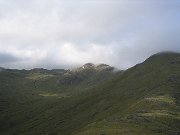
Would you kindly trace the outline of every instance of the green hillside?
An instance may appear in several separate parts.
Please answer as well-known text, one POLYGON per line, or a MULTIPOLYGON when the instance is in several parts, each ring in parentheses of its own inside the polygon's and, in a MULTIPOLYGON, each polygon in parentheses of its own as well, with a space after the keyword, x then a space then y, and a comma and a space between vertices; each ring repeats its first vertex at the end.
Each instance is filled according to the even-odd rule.
POLYGON ((3 69, 0 72, 0 134, 7 135, 179 135, 180 133, 180 54, 176 53, 166 52, 153 55, 144 62, 133 67, 125 71, 114 72, 112 68, 104 64, 96 66, 90 63, 89 63, 78 69, 69 71, 67 70, 41 70, 7 70, 3 69))
MULTIPOLYGON (((148 134, 170 134, 168 135, 180 134, 180 106, 179 101, 180 94, 179 90, 180 86, 180 55, 175 53, 161 53, 151 57, 143 63, 139 64, 132 68, 127 70, 124 74, 115 79, 108 84, 103 88, 101 97, 100 102, 104 99, 109 99, 105 106, 110 103, 108 110, 103 111, 104 115, 111 112, 111 114, 98 122, 93 123, 87 126, 80 132, 77 134, 124 134, 130 135, 143 134, 141 135, 148 134)), ((102 116, 102 112, 100 115, 102 116)))

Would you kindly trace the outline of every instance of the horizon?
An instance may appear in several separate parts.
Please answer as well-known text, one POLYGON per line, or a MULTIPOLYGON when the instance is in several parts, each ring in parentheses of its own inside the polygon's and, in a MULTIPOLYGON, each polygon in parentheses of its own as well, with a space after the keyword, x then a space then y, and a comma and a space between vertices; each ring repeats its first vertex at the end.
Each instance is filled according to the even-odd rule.
POLYGON ((95 65, 93 66, 97 66, 103 64, 107 65, 114 68, 114 70, 123 71, 125 71, 131 68, 132 68, 138 64, 141 64, 142 63, 149 58, 155 55, 162 54, 170 53, 173 54, 180 54, 180 52, 170 51, 161 51, 163 52, 159 52, 152 55, 145 59, 144 61, 137 63, 134 65, 126 69, 124 69, 112 66, 105 63, 96 63, 88 62, 81 65, 77 65, 73 67, 69 68, 46 68, 40 67, 28 68, 30 69, 26 68, 19 69, 17 68, 9 68, 1 67, 0 68, 1 71, 1 68, 3 69, 14 70, 29 70, 27 71, 37 69, 52 70, 57 70, 55 69, 59 70, 58 69, 62 70, 60 69, 65 70, 71 70, 82 67, 87 64, 90 64, 88 63, 95 65))
POLYGON ((180 1, 176 0, 160 0, 156 1, 138 0, 130 0, 126 1, 120 0, 114 0, 110 1, 106 0, 101 1, 95 0, 88 0, 84 1, 80 0, 75 1, 55 0, 37 0, 27 1, 19 0, 15 1, 9 0, 0 0, 0 67, 12 69, 32 69, 36 68, 53 69, 70 69, 81 66, 86 63, 103 63, 119 69, 127 69, 132 67, 137 64, 142 62, 154 54, 165 51, 180 52, 180 41, 179 37, 180 33, 180 1))

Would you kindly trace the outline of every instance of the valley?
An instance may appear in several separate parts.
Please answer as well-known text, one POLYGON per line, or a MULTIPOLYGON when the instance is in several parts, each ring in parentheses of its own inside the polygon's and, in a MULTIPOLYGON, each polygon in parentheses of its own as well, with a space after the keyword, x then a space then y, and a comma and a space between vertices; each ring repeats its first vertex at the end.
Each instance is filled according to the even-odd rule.
POLYGON ((115 68, 105 64, 95 65, 91 63, 87 63, 81 67, 72 70, 60 69, 49 70, 45 69, 19 70, 2 68, 0 72, 0 134, 5 135, 179 135, 180 133, 180 54, 172 52, 164 52, 153 55, 143 62, 134 66, 126 70, 116 70, 115 68))

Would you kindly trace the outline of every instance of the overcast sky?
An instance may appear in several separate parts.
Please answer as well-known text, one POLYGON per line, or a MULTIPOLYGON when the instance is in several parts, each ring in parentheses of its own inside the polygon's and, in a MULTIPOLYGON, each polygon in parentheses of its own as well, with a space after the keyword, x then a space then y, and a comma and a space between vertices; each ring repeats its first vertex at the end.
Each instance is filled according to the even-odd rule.
POLYGON ((96 63, 104 63, 123 69, 128 68, 138 63, 143 61, 151 55, 161 51, 173 51, 180 52, 180 0, 0 0, 0 67, 26 69, 38 67, 47 68, 70 68, 81 65, 88 62, 96 63))

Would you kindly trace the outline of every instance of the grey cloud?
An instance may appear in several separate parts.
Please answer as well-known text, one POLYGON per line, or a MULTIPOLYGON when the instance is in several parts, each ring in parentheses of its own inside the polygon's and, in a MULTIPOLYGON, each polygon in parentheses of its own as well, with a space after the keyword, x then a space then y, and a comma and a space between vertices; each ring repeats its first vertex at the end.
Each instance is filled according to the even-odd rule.
POLYGON ((88 62, 101 63, 105 63, 122 68, 127 68, 141 62, 154 53, 167 50, 180 52, 180 40, 178 36, 180 35, 180 1, 176 0, 148 0, 126 0, 128 1, 114 0, 110 1, 106 0, 101 1, 97 0, 78 0, 76 1, 72 0, 68 1, 62 0, 35 0, 29 1, 19 0, 15 1, 11 0, 0 0, 0 52, 5 52, 21 60, 18 61, 9 61, 5 66, 16 68, 30 68, 37 67, 52 68, 61 67, 66 68, 79 65, 88 62))
POLYGON ((8 63, 17 62, 19 59, 11 54, 5 53, 0 52, 0 64, 4 64, 8 63))

